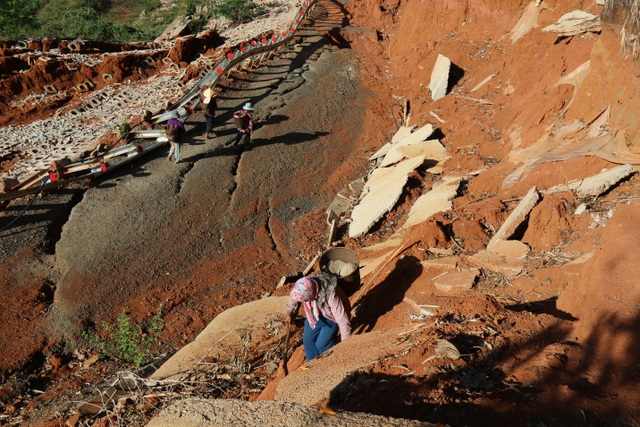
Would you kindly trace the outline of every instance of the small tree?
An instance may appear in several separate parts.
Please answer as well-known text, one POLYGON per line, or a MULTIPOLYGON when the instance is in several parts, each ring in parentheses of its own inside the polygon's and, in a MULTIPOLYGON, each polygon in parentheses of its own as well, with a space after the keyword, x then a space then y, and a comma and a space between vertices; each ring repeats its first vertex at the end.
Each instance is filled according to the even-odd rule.
POLYGON ((112 357, 133 363, 138 367, 141 365, 144 359, 150 352, 164 326, 164 321, 162 318, 162 307, 159 307, 156 313, 149 323, 144 328, 139 325, 133 323, 132 319, 127 315, 124 309, 116 316, 115 322, 111 324, 104 322, 102 324, 103 333, 99 336, 90 336, 85 333, 85 338, 92 345, 96 346, 105 356, 112 357))

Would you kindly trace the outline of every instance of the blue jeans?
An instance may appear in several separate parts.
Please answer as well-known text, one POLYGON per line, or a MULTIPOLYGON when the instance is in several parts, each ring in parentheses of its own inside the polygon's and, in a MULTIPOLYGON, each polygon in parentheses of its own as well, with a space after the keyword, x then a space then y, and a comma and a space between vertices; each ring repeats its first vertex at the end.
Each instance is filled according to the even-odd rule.
POLYGON ((306 358, 309 361, 317 357, 321 354, 335 345, 338 341, 338 336, 339 328, 336 323, 327 319, 320 315, 318 320, 314 329, 311 328, 308 320, 305 320, 305 323, 303 335, 303 341, 306 358))
POLYGON ((206 120, 205 125, 205 132, 208 133, 212 130, 213 126, 214 119, 214 115, 210 114, 204 114, 205 120, 206 120))
POLYGON ((170 149, 168 159, 177 163, 178 163, 181 155, 180 150, 180 145, 179 143, 175 143, 170 141, 171 148, 170 149))

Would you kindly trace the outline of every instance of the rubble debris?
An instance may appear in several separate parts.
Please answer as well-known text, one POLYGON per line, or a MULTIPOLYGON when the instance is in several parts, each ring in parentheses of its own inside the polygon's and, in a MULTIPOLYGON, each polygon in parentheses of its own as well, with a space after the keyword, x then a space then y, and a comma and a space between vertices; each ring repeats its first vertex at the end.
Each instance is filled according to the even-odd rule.
POLYGON ((421 155, 430 161, 434 161, 437 163, 426 170, 433 173, 438 173, 442 170, 441 165, 451 157, 444 146, 436 139, 430 139, 425 141, 409 143, 400 142, 392 147, 382 162, 382 166, 387 166, 396 162, 404 158, 412 158, 421 155))
POLYGON ((525 258, 529 254, 530 250, 529 246, 524 243, 517 240, 497 240, 490 249, 478 252, 472 256, 465 259, 468 263, 484 269, 500 273, 507 277, 514 277, 521 273, 524 268, 525 258))
POLYGON ((607 105, 593 120, 587 122, 589 127, 581 126, 581 120, 570 123, 566 131, 561 128, 554 133, 543 136, 540 140, 531 146, 524 149, 514 150, 509 153, 508 160, 515 163, 526 163, 507 176, 503 182, 502 187, 508 188, 523 177, 534 165, 547 162, 567 160, 583 156, 595 156, 616 164, 627 164, 636 165, 640 164, 640 155, 631 151, 627 143, 625 132, 609 130, 609 122, 611 106, 607 105))
POLYGON ((405 160, 393 167, 375 169, 371 175, 365 187, 365 191, 370 190, 367 194, 353 210, 351 215, 352 221, 349 227, 349 237, 356 237, 365 233, 388 211, 396 204, 408 179, 408 175, 419 166, 423 164, 425 159, 423 155, 415 158, 405 160))
POLYGON ((425 221, 433 215, 439 212, 449 211, 452 207, 450 202, 456 195, 462 178, 458 177, 449 177, 416 200, 409 213, 406 222, 390 237, 381 243, 361 249, 364 251, 371 252, 385 251, 383 255, 368 261, 362 262, 360 271, 361 277, 364 277, 373 271, 386 260, 389 251, 398 248, 401 244, 406 233, 413 226, 425 221))
POLYGON ((449 81, 449 75, 451 67, 451 60, 439 53, 431 75, 431 80, 429 86, 431 93, 432 100, 435 101, 445 96, 447 92, 449 81))
POLYGON ((187 17, 179 16, 172 22, 169 25, 160 36, 159 36, 153 41, 158 42, 169 41, 188 34, 189 30, 188 28, 191 21, 191 17, 187 17))
POLYGON ((589 32, 597 33, 601 32, 601 24, 599 16, 580 10, 574 10, 563 15, 557 22, 542 29, 545 32, 554 32, 558 33, 558 37, 566 37, 589 32))
POLYGON ((390 145, 388 150, 379 166, 384 167, 397 163, 405 157, 399 150, 402 147, 407 146, 425 141, 430 136, 433 134, 434 130, 433 125, 427 124, 413 133, 409 134, 390 145))
POLYGON ((405 126, 401 126, 397 131, 392 138, 390 142, 387 143, 383 146, 375 153, 369 157, 369 160, 375 160, 386 155, 393 144, 394 144, 409 135, 415 130, 416 126, 411 126, 409 127, 405 126))
POLYGON ((489 250, 493 249, 500 240, 506 240, 513 235, 515 231, 526 218, 540 199, 540 195, 536 187, 534 185, 522 199, 518 205, 488 243, 487 248, 489 250))

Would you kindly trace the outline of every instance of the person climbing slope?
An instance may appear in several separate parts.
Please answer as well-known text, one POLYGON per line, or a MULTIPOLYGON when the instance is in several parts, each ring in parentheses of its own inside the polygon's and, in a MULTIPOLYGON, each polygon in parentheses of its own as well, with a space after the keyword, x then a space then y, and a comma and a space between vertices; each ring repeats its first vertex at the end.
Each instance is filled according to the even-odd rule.
POLYGON ((173 111, 170 116, 170 119, 166 122, 165 129, 165 133, 169 140, 171 146, 168 157, 168 160, 178 163, 181 155, 180 150, 180 145, 182 142, 182 138, 185 132, 184 123, 180 120, 177 112, 173 111))
POLYGON ((205 119, 205 131, 207 140, 215 136, 215 132, 212 132, 215 114, 217 109, 217 104, 215 92, 209 86, 202 92, 202 108, 205 119))
POLYGON ((236 127, 238 132, 234 143, 237 145, 246 145, 250 144, 253 130, 253 121, 252 112, 255 108, 248 102, 243 105, 242 109, 235 112, 234 115, 234 124, 236 127))
POLYGON ((347 296, 337 284, 337 277, 323 273, 317 275, 303 277, 296 281, 291 291, 287 305, 287 314, 289 322, 293 321, 298 303, 303 305, 306 317, 303 335, 303 344, 307 361, 312 360, 339 342, 338 337, 338 331, 342 342, 351 335, 350 306, 347 296))

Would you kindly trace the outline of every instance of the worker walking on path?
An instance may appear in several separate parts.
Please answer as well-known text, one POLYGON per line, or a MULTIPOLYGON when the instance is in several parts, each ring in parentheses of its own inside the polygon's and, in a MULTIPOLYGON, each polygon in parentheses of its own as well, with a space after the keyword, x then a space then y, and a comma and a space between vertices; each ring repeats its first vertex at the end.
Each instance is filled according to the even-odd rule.
POLYGON ((253 130, 253 121, 252 112, 255 108, 248 102, 243 105, 242 109, 235 112, 234 115, 234 124, 238 131, 234 144, 237 145, 246 145, 250 144, 253 130))
POLYGON ((178 113, 174 110, 165 126, 165 133, 169 140, 171 146, 168 157, 168 160, 178 163, 181 155, 180 150, 180 146, 185 130, 184 124, 178 117, 178 113))
POLYGON ((209 139, 213 138, 215 136, 215 132, 212 132, 215 114, 217 109, 216 95, 212 88, 208 87, 202 92, 202 108, 205 119, 205 128, 206 138, 209 139))
POLYGON ((306 317, 303 335, 303 343, 307 362, 315 358, 338 343, 338 331, 342 342, 351 335, 350 310, 349 300, 343 290, 338 286, 337 277, 323 273, 317 275, 304 277, 296 281, 290 294, 287 306, 287 313, 290 323, 294 319, 297 306, 300 302, 303 305, 306 317))

